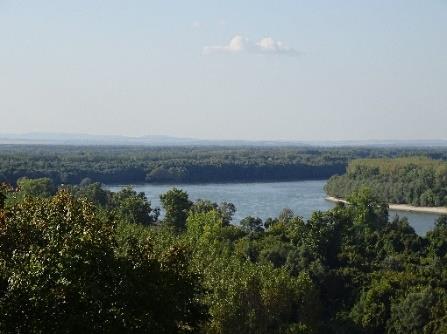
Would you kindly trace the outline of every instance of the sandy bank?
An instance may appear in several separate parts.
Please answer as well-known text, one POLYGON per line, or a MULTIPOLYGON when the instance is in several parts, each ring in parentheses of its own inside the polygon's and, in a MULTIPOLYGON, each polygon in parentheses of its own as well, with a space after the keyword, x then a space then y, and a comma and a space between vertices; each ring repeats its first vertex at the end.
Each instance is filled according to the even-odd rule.
MULTIPOLYGON (((411 212, 422 213, 443 214, 447 214, 447 207, 418 207, 405 204, 389 204, 389 208, 392 210, 396 211, 411 212)), ((336 203, 343 203, 347 204, 348 202, 346 200, 334 197, 328 196, 325 199, 328 201, 336 203)))

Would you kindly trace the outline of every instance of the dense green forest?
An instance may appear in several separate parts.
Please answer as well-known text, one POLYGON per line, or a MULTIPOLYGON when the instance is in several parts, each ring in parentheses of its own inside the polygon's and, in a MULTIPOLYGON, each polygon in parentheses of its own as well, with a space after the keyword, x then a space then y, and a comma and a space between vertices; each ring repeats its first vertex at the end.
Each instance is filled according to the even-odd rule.
POLYGON ((447 206, 447 162, 429 159, 425 157, 410 157, 408 158, 384 159, 365 159, 355 160, 349 163, 346 174, 339 176, 333 176, 328 182, 326 186, 326 192, 331 195, 336 197, 345 198, 351 193, 365 186, 374 191, 374 193, 389 203, 410 204, 416 206, 447 206))
POLYGON ((435 159, 447 160, 447 150, 431 148, 363 148, 279 147, 162 147, 125 146, 121 147, 99 146, 54 146, 32 145, 25 146, 17 145, 0 145, 0 180, 13 184, 21 177, 37 178, 48 177, 56 184, 78 184, 86 177, 102 183, 119 183, 123 184, 144 182, 161 183, 173 183, 279 181, 311 179, 324 179, 336 174, 344 174, 347 163, 352 159, 365 158, 392 157, 414 155, 425 155, 435 159))
POLYGON ((103 189, 99 183, 85 182, 81 185, 56 187, 49 179, 22 179, 17 188, 3 184, 0 189, 0 332, 7 333, 347 333, 447 333, 447 217, 441 217, 426 237, 418 236, 405 219, 388 220, 388 206, 366 188, 351 195, 348 206, 341 204, 328 212, 315 212, 307 222, 286 208, 278 217, 265 220, 247 216, 238 227, 230 223, 235 209, 231 203, 214 203, 204 200, 192 202, 184 191, 175 188, 160 196, 166 215, 162 221, 145 196, 127 187, 115 194, 103 189))

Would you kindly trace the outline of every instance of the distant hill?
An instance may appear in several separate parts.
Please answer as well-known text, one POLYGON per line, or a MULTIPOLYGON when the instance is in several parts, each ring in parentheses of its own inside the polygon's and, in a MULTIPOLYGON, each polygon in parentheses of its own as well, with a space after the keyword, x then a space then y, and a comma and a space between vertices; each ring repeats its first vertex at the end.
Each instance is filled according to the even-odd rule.
POLYGON ((331 147, 354 146, 383 147, 447 147, 447 140, 374 140, 314 141, 282 140, 214 140, 208 139, 186 138, 158 135, 151 135, 136 137, 113 135, 70 134, 52 133, 0 134, 0 144, 32 144, 55 145, 117 145, 148 146, 268 146, 310 146, 331 147))
POLYGON ((307 145, 305 142, 279 141, 258 141, 236 140, 213 140, 190 138, 185 138, 157 135, 150 135, 138 137, 111 135, 72 134, 40 133, 29 133, 25 134, 0 134, 0 144, 39 144, 70 145, 113 145, 172 146, 279 146, 298 145, 302 146, 307 145))

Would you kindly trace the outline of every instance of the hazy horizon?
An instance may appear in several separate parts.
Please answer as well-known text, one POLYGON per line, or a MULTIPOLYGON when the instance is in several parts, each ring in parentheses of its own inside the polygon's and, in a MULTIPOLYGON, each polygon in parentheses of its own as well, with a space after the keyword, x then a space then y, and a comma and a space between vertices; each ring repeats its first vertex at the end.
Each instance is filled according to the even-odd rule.
POLYGON ((160 146, 230 146, 240 147, 245 146, 263 146, 267 147, 282 146, 305 146, 318 147, 322 146, 329 147, 350 146, 354 147, 358 146, 373 147, 443 147, 447 146, 447 139, 413 139, 409 140, 401 139, 362 139, 354 140, 350 139, 340 140, 333 140, 329 139, 325 140, 304 140, 260 139, 250 139, 228 138, 216 139, 192 137, 180 137, 164 135, 125 136, 121 135, 104 135, 81 133, 54 133, 30 132, 28 133, 0 133, 0 144, 22 144, 65 145, 103 145, 108 146, 113 145, 160 146))
POLYGON ((284 1, 280 3, 268 1, 187 1, 136 1, 128 2, 112 1, 40 2, 0 0, 0 91, 0 133, 42 133, 108 135, 140 137, 150 135, 212 140, 352 141, 365 140, 445 140, 447 119, 447 47, 445 40, 447 29, 447 1, 380 1, 368 2, 340 1, 284 1))

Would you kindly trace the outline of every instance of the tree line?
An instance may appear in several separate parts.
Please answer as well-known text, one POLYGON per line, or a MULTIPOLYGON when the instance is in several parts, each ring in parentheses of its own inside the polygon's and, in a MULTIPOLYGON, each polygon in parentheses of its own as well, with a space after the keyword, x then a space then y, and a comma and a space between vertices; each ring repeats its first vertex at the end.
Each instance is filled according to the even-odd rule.
POLYGON ((152 183, 188 183, 221 182, 285 181, 309 179, 325 179, 335 174, 343 174, 348 162, 357 158, 367 158, 424 155, 437 159, 447 159, 447 149, 391 148, 355 148, 345 147, 335 148, 313 147, 141 147, 78 146, 10 145, 0 145, 0 182, 16 183, 20 177, 37 178, 48 177, 56 184, 79 184, 85 177, 107 184, 123 184, 147 182, 152 183))
POLYGON ((374 193, 389 203, 408 204, 416 206, 447 206, 447 163, 443 161, 430 159, 426 157, 405 157, 407 158, 385 159, 363 159, 355 160, 349 163, 346 174, 339 176, 334 176, 329 179, 325 189, 328 194, 337 197, 344 198, 354 191, 366 186, 375 192, 374 193))
POLYGON ((192 202, 183 190, 174 188, 162 195, 160 199, 166 214, 162 221, 145 195, 127 187, 115 193, 104 190, 99 183, 87 182, 74 186, 54 187, 48 179, 22 179, 17 187, 3 184, 0 189, 0 332, 71 333, 87 332, 104 333, 390 333, 443 333, 447 331, 447 216, 440 217, 433 230, 424 237, 417 235, 406 219, 397 217, 389 221, 387 204, 365 187, 349 196, 349 205, 341 204, 327 212, 316 212, 306 222, 287 208, 277 217, 264 220, 248 216, 237 226, 230 223, 236 208, 230 203, 214 203, 204 199, 192 202))

